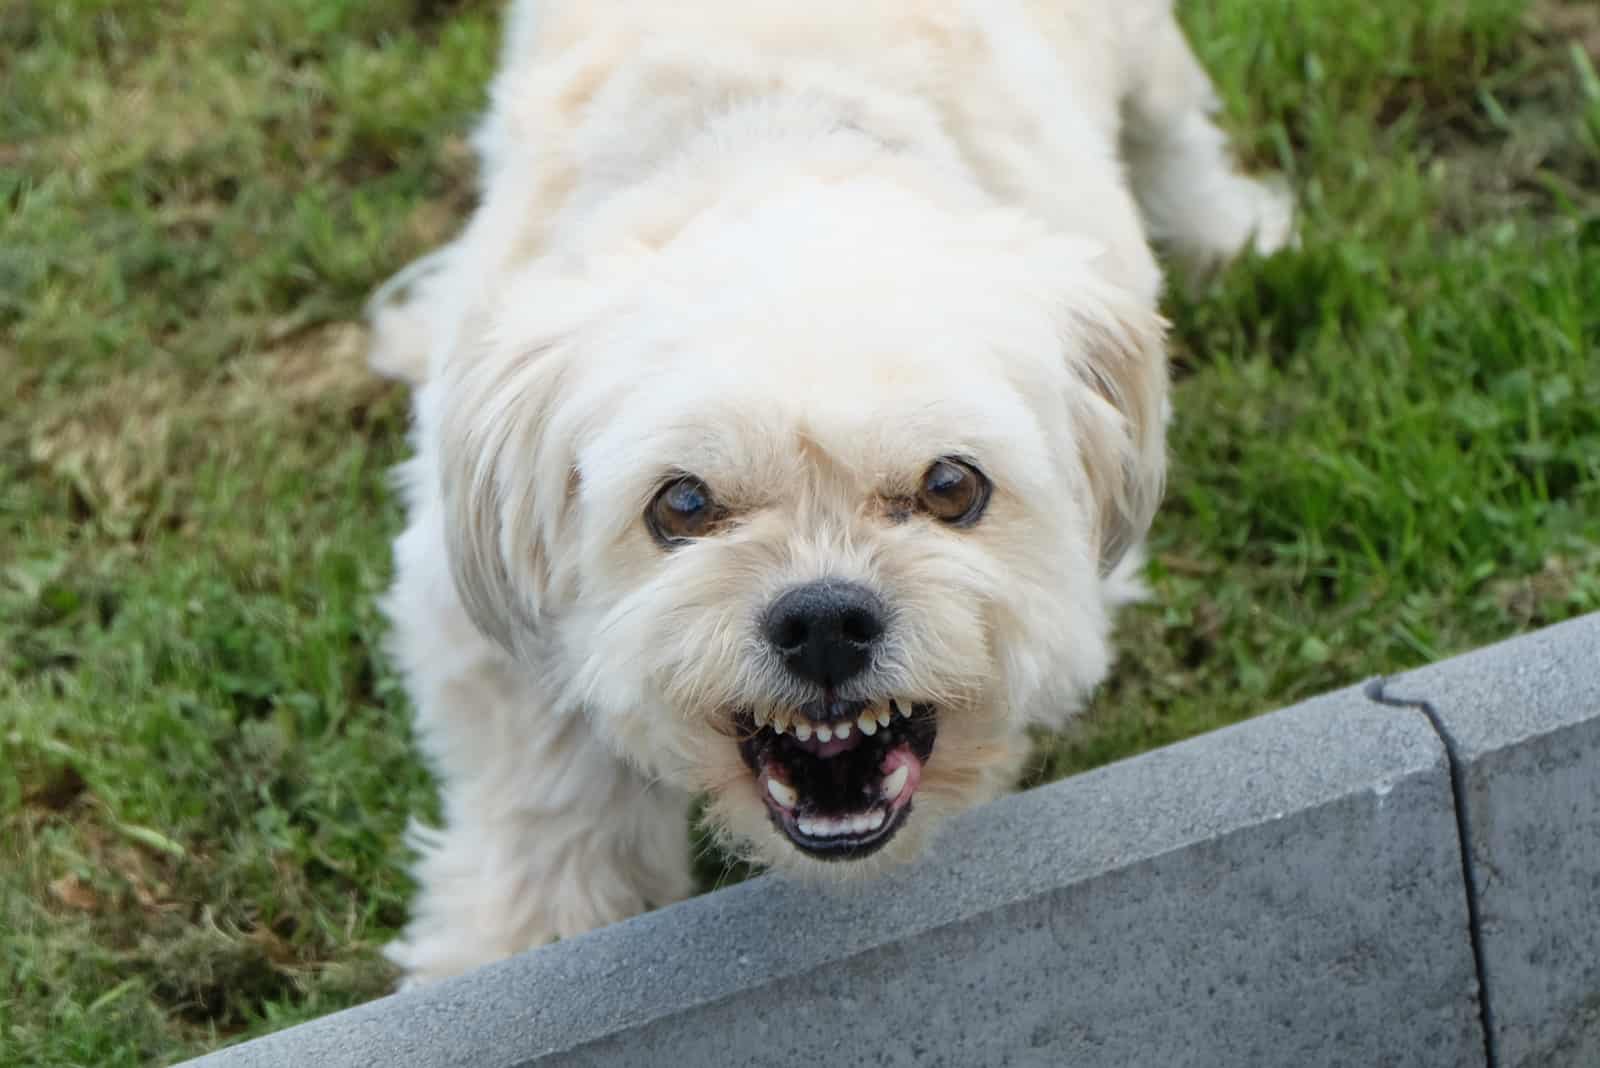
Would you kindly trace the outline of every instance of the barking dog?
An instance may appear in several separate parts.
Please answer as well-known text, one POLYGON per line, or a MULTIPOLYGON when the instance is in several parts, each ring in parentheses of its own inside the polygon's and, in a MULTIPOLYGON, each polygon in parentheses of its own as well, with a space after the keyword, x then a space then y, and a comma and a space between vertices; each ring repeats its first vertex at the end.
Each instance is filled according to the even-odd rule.
POLYGON ((516 0, 488 115, 478 133, 482 201, 460 239, 407 270, 377 294, 374 366, 416 384, 415 458, 403 469, 410 523, 396 543, 397 577, 386 605, 424 746, 443 787, 444 828, 417 831, 419 895, 410 927, 389 952, 412 982, 447 975, 689 894, 687 811, 697 793, 727 846, 778 870, 833 880, 913 857, 942 818, 1010 786, 1025 754, 1028 726, 1061 724, 1108 671, 1111 611, 1132 592, 1137 549, 1162 490, 1166 377, 1154 241, 1181 264, 1206 267, 1250 245, 1268 252, 1288 239, 1290 207, 1283 193, 1235 173, 1211 115, 1215 96, 1163 0, 702 0, 665 4, 596 0, 516 0))

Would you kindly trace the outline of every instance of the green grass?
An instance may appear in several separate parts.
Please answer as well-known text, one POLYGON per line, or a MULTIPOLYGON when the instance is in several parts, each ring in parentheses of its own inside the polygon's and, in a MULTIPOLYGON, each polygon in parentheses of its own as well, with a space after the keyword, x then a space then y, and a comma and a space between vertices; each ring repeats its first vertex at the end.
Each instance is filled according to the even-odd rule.
MULTIPOLYGON (((355 318, 371 285, 448 234, 469 202, 471 174, 462 141, 495 55, 493 5, 412 0, 41 0, 0 9, 0 439, 0 1064, 120 1066, 170 1061, 376 996, 391 978, 376 951, 404 918, 401 827, 433 799, 409 746, 406 701, 384 656, 376 608, 399 515, 384 472, 404 452, 405 396, 364 374, 355 318)), ((1291 174, 1304 206, 1303 248, 1172 297, 1179 385, 1170 494, 1153 534, 1155 600, 1126 618, 1121 666, 1081 728, 1043 743, 1036 779, 1057 777, 1268 710, 1300 697, 1600 607, 1600 13, 1591 4, 1502 0, 1192 0, 1186 13, 1250 161, 1291 174)))

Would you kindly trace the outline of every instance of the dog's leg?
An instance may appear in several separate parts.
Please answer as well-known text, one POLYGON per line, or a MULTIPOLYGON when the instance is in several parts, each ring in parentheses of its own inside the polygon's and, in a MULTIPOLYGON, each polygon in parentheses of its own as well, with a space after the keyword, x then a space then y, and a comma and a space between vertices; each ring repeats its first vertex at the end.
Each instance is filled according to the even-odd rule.
POLYGON ((405 986, 452 975, 555 939, 568 937, 689 895, 688 797, 653 784, 609 753, 580 713, 556 715, 529 674, 473 629, 444 567, 440 537, 431 536, 425 505, 417 522, 396 542, 397 580, 385 606, 394 626, 394 648, 416 706, 420 741, 440 779, 444 816, 443 829, 414 828, 419 889, 408 928, 386 954, 403 969, 405 986))
POLYGON ((1213 85, 1193 53, 1171 11, 1164 3, 1154 22, 1132 40, 1140 62, 1132 65, 1134 83, 1124 105, 1123 149, 1133 187, 1151 235, 1189 272, 1204 272, 1250 246, 1264 255, 1292 241, 1293 202, 1286 185, 1240 175, 1230 155, 1225 135, 1211 120, 1219 106, 1213 85))
POLYGON ((438 293, 457 253, 457 245, 443 247, 409 264, 382 284, 367 300, 366 314, 371 330, 371 343, 368 355, 369 366, 381 376, 419 386, 426 382, 430 352, 438 336, 446 327, 448 310, 438 293))

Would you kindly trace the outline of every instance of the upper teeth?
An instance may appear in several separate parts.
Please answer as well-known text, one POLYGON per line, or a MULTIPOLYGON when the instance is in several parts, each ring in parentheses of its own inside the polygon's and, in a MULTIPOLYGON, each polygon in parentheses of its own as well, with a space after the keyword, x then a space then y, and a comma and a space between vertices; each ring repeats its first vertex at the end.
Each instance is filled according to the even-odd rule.
POLYGON ((880 828, 888 816, 883 808, 875 808, 866 812, 834 817, 825 816, 801 817, 796 821, 800 831, 809 837, 822 838, 864 833, 880 828))
POLYGON ((895 715, 910 719, 912 711, 909 705, 903 706, 896 701, 890 700, 871 705, 861 711, 855 720, 842 720, 827 724, 813 724, 802 715, 791 711, 775 710, 765 714, 765 726, 779 734, 791 733, 801 741, 808 741, 814 734, 821 741, 826 742, 835 738, 844 739, 849 737, 853 728, 858 729, 866 736, 873 736, 879 729, 889 727, 895 715))

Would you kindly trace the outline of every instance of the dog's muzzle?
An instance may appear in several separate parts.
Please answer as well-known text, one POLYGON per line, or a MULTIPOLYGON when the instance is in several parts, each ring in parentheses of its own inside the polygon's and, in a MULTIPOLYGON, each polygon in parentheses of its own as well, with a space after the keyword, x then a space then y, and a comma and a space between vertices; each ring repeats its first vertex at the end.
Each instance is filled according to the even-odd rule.
POLYGON ((755 775, 773 824, 802 852, 820 859, 841 860, 865 857, 885 845, 905 822, 937 734, 937 714, 933 706, 887 699, 875 702, 833 702, 826 708, 767 714, 760 723, 750 711, 737 714, 741 756, 755 775))

